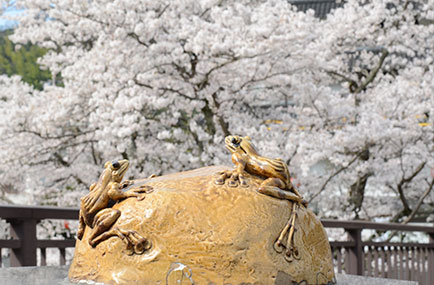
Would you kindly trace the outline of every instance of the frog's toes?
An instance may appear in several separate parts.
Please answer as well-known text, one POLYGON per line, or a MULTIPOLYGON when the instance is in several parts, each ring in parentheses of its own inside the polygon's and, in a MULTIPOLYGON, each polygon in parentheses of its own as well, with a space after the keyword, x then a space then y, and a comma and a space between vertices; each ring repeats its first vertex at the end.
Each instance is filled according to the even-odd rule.
POLYGON ((141 254, 150 249, 151 249, 152 245, 152 242, 145 238, 140 238, 136 244, 135 242, 134 248, 134 252, 137 254, 141 254))
POLYGON ((152 247, 152 242, 147 239, 143 237, 135 231, 128 231, 128 235, 127 238, 128 242, 127 249, 128 250, 130 254, 141 254, 148 250, 152 247))
POLYGON ((127 181, 123 181, 120 185, 119 188, 122 189, 124 189, 133 184, 134 184, 134 182, 129 180, 125 180, 127 181))
POLYGON ((230 181, 229 179, 228 186, 231 187, 238 187, 238 185, 239 185, 237 181, 233 179, 231 179, 230 181))
POLYGON ((79 228, 77 232, 77 237, 80 241, 83 237, 84 233, 84 228, 79 228))
POLYGON ((139 192, 142 193, 148 194, 153 192, 154 190, 155 189, 151 186, 147 185, 141 185, 139 188, 139 192))
POLYGON ((249 187, 249 186, 244 177, 240 175, 239 178, 241 188, 242 187, 249 187))
POLYGON ((217 173, 219 176, 214 182, 216 183, 214 184, 220 185, 224 185, 227 178, 227 177, 231 176, 229 175, 231 174, 226 171, 221 171, 217 173))
POLYGON ((135 198, 139 201, 141 201, 145 199, 147 197, 144 195, 139 195, 135 198))

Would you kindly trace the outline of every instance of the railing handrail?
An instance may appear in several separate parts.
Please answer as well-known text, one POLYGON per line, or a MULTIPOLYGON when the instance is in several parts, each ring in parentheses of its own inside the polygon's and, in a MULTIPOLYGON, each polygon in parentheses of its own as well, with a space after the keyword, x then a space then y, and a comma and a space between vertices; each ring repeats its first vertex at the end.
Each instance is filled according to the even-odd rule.
MULTIPOLYGON (((79 208, 73 207, 40 206, 14 205, 0 205, 0 218, 8 220, 9 219, 78 219, 79 208)), ((434 234, 434 226, 411 225, 407 224, 391 223, 382 223, 358 220, 347 220, 321 219, 323 226, 327 228, 362 229, 387 230, 408 231, 425 232, 429 234, 434 234)))
POLYGON ((66 219, 78 219, 79 208, 67 207, 43 206, 36 206, 14 205, 0 205, 0 218, 8 220, 9 219, 66 219))
POLYGON ((331 228, 357 229, 364 230, 364 229, 385 230, 407 231, 424 232, 430 234, 434 234, 434 226, 429 226, 413 225, 394 223, 380 223, 367 221, 353 220, 345 220, 347 221, 328 219, 320 219, 324 227, 331 228))

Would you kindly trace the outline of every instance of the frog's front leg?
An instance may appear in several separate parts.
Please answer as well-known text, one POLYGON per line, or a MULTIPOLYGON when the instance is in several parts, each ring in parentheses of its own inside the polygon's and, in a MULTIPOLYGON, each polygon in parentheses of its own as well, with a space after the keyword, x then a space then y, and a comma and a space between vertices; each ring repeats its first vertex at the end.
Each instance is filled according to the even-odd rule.
POLYGON ((215 184, 220 185, 224 185, 227 178, 231 176, 232 175, 232 171, 228 171, 224 170, 226 171, 219 171, 217 174, 220 176, 215 180, 215 184))
POLYGON ((232 157, 232 162, 234 163, 235 167, 234 173, 233 173, 231 178, 235 180, 239 180, 240 183, 242 187, 246 187, 248 186, 245 180, 243 173, 245 170, 247 162, 250 159, 245 154, 233 153, 231 159, 232 157))
POLYGON ((225 170, 227 171, 222 171, 218 172, 219 177, 215 180, 215 184, 220 185, 224 185, 227 180, 228 180, 228 186, 231 187, 238 187, 236 186, 240 185, 243 187, 247 187, 248 185, 245 180, 245 178, 243 174, 238 172, 237 170, 230 170, 232 171, 225 170))
POLYGON ((125 195, 128 197, 135 197, 139 200, 143 200, 146 196, 145 194, 148 194, 154 191, 153 187, 148 185, 141 185, 141 186, 133 188, 126 192, 125 195))
POLYGON ((215 182, 218 185, 224 185, 227 180, 228 182, 228 186, 231 187, 236 187, 239 185, 238 181, 240 177, 237 171, 235 170, 231 170, 227 171, 222 171, 217 174, 221 175, 215 180, 215 182))
POLYGON ((123 192, 121 187, 118 183, 114 183, 108 192, 109 198, 115 201, 132 197, 136 197, 139 201, 144 199, 146 195, 144 195, 150 193, 154 190, 151 186, 145 185, 141 185, 140 187, 134 188, 126 192, 123 192))
POLYGON ((231 171, 223 171, 219 172, 220 176, 216 179, 215 183, 219 185, 224 185, 226 180, 229 180, 228 185, 230 187, 236 187, 240 184, 243 188, 248 186, 246 182, 245 178, 243 174, 244 170, 245 170, 246 160, 244 156, 237 153, 232 154, 232 161, 235 165, 235 169, 231 171))

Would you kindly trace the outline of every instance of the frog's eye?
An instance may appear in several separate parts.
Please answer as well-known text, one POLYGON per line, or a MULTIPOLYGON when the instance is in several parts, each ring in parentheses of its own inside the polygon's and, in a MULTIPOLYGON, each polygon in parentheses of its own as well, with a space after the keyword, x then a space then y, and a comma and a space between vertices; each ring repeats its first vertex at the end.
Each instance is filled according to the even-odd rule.
POLYGON ((238 145, 239 143, 238 139, 236 138, 232 138, 231 143, 235 145, 238 145))
POLYGON ((120 167, 120 163, 118 161, 114 161, 113 160, 112 165, 114 169, 119 169, 120 167))

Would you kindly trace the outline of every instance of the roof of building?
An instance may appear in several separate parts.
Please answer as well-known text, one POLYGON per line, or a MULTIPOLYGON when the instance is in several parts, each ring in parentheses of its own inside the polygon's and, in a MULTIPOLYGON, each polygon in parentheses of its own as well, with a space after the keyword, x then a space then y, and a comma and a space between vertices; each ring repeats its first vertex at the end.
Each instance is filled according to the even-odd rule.
POLYGON ((345 1, 327 0, 288 0, 289 3, 296 7, 297 7, 298 11, 302 11, 305 12, 310 9, 314 10, 315 14, 315 16, 324 19, 329 12, 335 8, 343 6, 344 2, 345 1))

